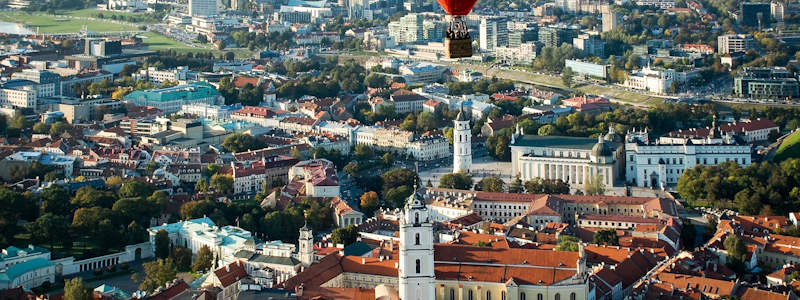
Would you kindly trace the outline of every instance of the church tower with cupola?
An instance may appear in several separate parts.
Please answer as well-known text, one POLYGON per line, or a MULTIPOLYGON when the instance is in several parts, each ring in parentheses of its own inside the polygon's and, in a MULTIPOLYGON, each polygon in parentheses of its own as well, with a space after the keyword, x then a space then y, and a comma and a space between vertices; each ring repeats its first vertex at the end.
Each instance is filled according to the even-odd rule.
POLYGON ((456 118, 454 121, 453 134, 453 157, 454 161, 453 166, 453 173, 457 173, 462 172, 469 173, 472 165, 471 140, 471 136, 470 119, 467 112, 464 110, 464 106, 462 105, 456 118))
POLYGON ((314 261, 313 238, 313 232, 306 224, 300 229, 299 236, 299 240, 298 259, 304 267, 310 266, 314 261))
POLYGON ((417 194, 415 186, 415 191, 408 199, 400 218, 399 275, 399 295, 401 300, 426 300, 435 298, 434 247, 432 222, 430 220, 430 212, 421 196, 417 194))

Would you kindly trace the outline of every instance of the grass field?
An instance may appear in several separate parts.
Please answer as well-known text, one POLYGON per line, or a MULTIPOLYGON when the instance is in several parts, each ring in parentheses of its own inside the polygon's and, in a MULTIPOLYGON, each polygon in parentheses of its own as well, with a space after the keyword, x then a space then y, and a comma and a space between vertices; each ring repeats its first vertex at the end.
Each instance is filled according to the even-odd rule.
POLYGON ((796 131, 785 139, 781 144, 776 151, 773 161, 778 162, 790 158, 800 158, 800 131, 796 131))
POLYGON ((113 23, 112 22, 83 20, 70 19, 58 16, 33 15, 25 12, 15 11, 5 11, 0 13, 0 20, 8 22, 20 23, 26 26, 34 32, 38 29, 40 33, 76 33, 80 31, 85 24, 89 31, 99 32, 122 31, 128 31, 137 30, 136 27, 113 23))
POLYGON ((65 11, 59 11, 58 14, 67 15, 77 17, 97 18, 104 19, 111 19, 112 16, 116 16, 118 20, 130 22, 130 18, 135 18, 140 21, 134 23, 151 24, 156 23, 158 20, 152 18, 150 14, 144 13, 136 13, 124 12, 108 11, 93 9, 81 9, 83 10, 65 11), (124 16, 124 20, 119 18, 124 16), (102 14, 103 18, 99 18, 102 14))
POLYGON ((161 50, 167 50, 171 49, 177 51, 188 51, 197 52, 208 51, 210 50, 204 49, 193 48, 189 46, 163 35, 157 33, 151 32, 145 33, 137 35, 142 38, 143 43, 149 46, 150 50, 158 51, 161 50))
POLYGON ((159 33, 151 32, 145 33, 137 35, 142 38, 144 44, 148 45, 149 49, 154 51, 171 50, 178 52, 190 52, 194 53, 201 52, 212 52, 216 55, 219 55, 224 52, 230 51, 234 53, 237 58, 245 58, 250 57, 254 54, 250 51, 242 48, 221 50, 213 49, 195 48, 172 39, 159 33))

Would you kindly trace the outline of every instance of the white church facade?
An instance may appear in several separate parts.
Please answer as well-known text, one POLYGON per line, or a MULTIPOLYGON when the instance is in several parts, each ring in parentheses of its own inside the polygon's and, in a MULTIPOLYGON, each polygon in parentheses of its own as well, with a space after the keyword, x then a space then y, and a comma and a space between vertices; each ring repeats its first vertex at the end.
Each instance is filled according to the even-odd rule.
POLYGON ((518 127, 510 142, 512 166, 512 176, 519 175, 522 181, 538 178, 550 180, 561 180, 571 185, 581 185, 595 177, 599 178, 605 186, 614 186, 617 181, 622 178, 624 153, 622 144, 616 141, 613 129, 605 136, 601 136, 595 139, 579 137, 524 135, 518 127))

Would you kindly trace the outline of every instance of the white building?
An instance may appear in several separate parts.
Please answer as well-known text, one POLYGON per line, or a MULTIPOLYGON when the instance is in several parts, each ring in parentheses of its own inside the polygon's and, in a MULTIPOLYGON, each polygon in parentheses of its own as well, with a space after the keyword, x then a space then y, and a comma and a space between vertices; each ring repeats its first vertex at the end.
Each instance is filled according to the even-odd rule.
POLYGON ((313 1, 293 0, 289 0, 287 4, 280 6, 280 13, 288 13, 295 12, 308 13, 310 16, 310 22, 315 23, 333 16, 332 6, 327 1, 313 1))
POLYGON ((32 245, 25 248, 19 248, 12 246, 2 250, 0 257, 0 270, 5 269, 11 266, 30 260, 38 258, 50 260, 51 254, 48 250, 43 248, 32 245))
POLYGON ((336 197, 331 200, 331 205, 333 209, 333 213, 332 213, 334 224, 338 227, 346 227, 352 225, 358 225, 362 223, 364 219, 364 214, 354 209, 349 205, 347 201, 339 197, 336 197))
POLYGON ((636 4, 640 6, 652 6, 661 9, 675 8, 676 4, 675 0, 635 0, 636 4))
POLYGON ((473 213, 471 206, 469 201, 452 201, 444 197, 439 197, 430 202, 427 206, 430 210, 430 217, 432 221, 441 222, 447 222, 473 213))
POLYGON ((732 160, 743 167, 752 163, 750 146, 746 144, 738 144, 732 135, 723 134, 714 126, 707 137, 688 138, 680 137, 662 137, 651 143, 647 132, 629 132, 625 137, 626 179, 630 184, 642 187, 665 188, 676 185, 678 180, 685 170, 693 168, 697 165, 715 165, 732 160))
POLYGON ((450 156, 450 146, 448 140, 442 136, 433 136, 429 137, 421 137, 411 142, 406 149, 408 155, 419 161, 425 161, 444 158, 450 156))
POLYGON ((147 8, 146 4, 141 0, 109 0, 107 5, 105 8, 109 10, 134 12, 146 10, 147 8))
POLYGON ((433 229, 428 210, 423 199, 415 191, 409 198, 399 222, 400 231, 399 262, 398 276, 399 280, 399 294, 401 300, 424 300, 435 299, 436 291, 435 292, 434 251, 433 229))
POLYGON ((613 186, 621 170, 622 160, 622 145, 614 141, 613 132, 605 137, 601 136, 597 139, 561 136, 547 136, 525 135, 517 127, 517 131, 513 136, 510 144, 512 164, 512 176, 520 175, 521 180, 525 181, 535 178, 539 178, 551 180, 561 180, 573 186, 582 186, 586 182, 597 176, 606 187, 613 186))
MULTIPOLYGON (((400 114, 423 111, 423 105, 427 98, 408 90, 403 89, 399 89, 392 94, 388 100, 379 105, 386 105, 390 104, 394 106, 396 112, 400 114)), ((374 112, 378 110, 378 104, 373 108, 374 112)))
POLYGON ((0 105, 3 106, 19 108, 30 108, 36 111, 38 102, 37 90, 35 86, 29 85, 19 87, 7 87, 0 88, 0 105))
POLYGON ((161 84, 167 81, 173 82, 177 82, 180 84, 185 84, 188 79, 189 72, 189 68, 186 66, 181 66, 176 68, 165 70, 161 70, 156 67, 150 67, 146 69, 140 71, 132 76, 134 80, 145 80, 155 84, 161 84))
POLYGON ((427 84, 437 82, 443 77, 444 72, 448 70, 448 67, 442 65, 427 63, 419 63, 412 65, 404 65, 400 66, 399 71, 408 84, 425 83, 427 84))
POLYGON ((325 159, 317 159, 313 160, 308 160, 299 162, 289 169, 288 174, 289 179, 293 181, 300 181, 304 183, 306 196, 313 197, 339 197, 340 193, 340 189, 339 182, 335 167, 332 162, 325 159))
POLYGON ((56 276, 55 265, 49 259, 39 258, 33 258, 10 266, 6 268, 0 269, 0 289, 9 289, 21 286, 25 289, 29 289, 38 287, 47 282, 54 285, 56 276))
POLYGON ((78 168, 78 158, 74 156, 64 155, 56 153, 52 153, 46 149, 41 149, 41 152, 33 151, 20 151, 6 157, 5 160, 13 161, 17 161, 29 163, 37 162, 46 166, 51 166, 68 178, 72 178, 75 168, 78 168))
POLYGON ((501 46, 497 46, 493 49, 495 57, 502 60, 508 60, 514 62, 519 62, 528 63, 532 62, 536 57, 536 43, 527 42, 525 43, 521 43, 519 47, 501 46))
POLYGON ((482 17, 480 21, 479 32, 479 36, 480 48, 483 50, 492 50, 496 47, 504 47, 508 46, 508 25, 506 17, 482 17))
POLYGON ((643 90, 658 94, 664 94, 672 92, 672 85, 674 81, 681 85, 685 84, 700 75, 700 70, 695 70, 679 72, 669 69, 662 70, 645 67, 638 71, 632 72, 625 81, 624 86, 632 89, 643 90))
POLYGON ((180 114, 195 116, 202 118, 216 120, 226 120, 231 118, 231 114, 236 111, 242 109, 241 104, 229 105, 212 105, 204 103, 197 103, 193 104, 187 104, 181 106, 180 114))
POLYGON ((185 247, 191 250, 193 254, 197 254, 202 246, 208 246, 212 252, 224 263, 231 263, 234 259, 234 254, 243 248, 248 240, 252 242, 253 238, 251 232, 235 226, 229 226, 219 227, 208 217, 174 223, 148 228, 149 238, 151 244, 155 250, 156 235, 161 229, 165 230, 169 235, 172 245, 185 247))
POLYGON ((471 146, 471 131, 470 120, 462 106, 454 122, 453 133, 453 172, 456 173, 462 172, 469 173, 471 168, 472 161, 471 146))
POLYGON ((718 36, 718 53, 721 55, 738 52, 745 52, 748 50, 755 49, 756 43, 752 35, 748 34, 730 34, 726 35, 722 35, 718 36))

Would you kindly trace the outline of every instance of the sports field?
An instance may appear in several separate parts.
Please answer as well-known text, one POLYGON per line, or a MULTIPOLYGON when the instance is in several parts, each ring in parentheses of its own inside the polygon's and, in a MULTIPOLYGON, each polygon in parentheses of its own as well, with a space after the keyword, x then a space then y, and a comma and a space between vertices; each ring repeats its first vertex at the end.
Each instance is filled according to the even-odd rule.
POLYGON ((45 34, 50 33, 76 33, 80 31, 85 24, 89 31, 98 32, 127 31, 139 30, 134 26, 125 25, 103 20, 89 20, 68 18, 64 16, 43 15, 38 13, 34 14, 18 11, 4 11, 0 13, 0 21, 19 23, 24 25, 34 32, 38 31, 45 34))

